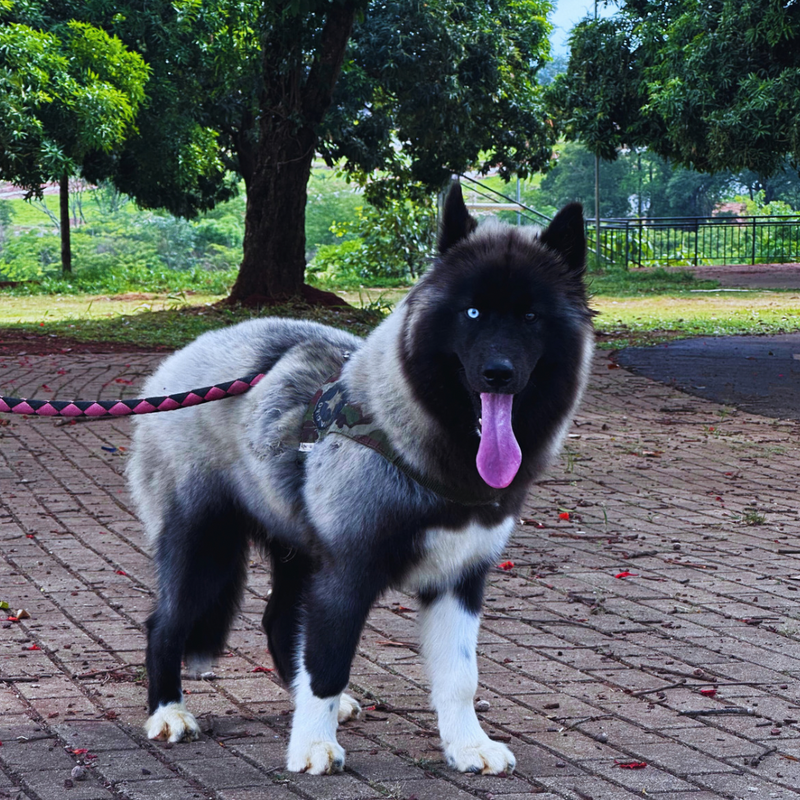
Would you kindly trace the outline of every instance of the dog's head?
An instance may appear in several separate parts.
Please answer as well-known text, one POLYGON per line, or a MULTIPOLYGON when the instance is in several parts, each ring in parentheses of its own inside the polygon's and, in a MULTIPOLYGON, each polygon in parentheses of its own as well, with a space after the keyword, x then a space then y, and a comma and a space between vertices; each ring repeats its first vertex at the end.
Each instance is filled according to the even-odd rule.
POLYGON ((586 243, 581 205, 573 203, 560 211, 544 231, 492 222, 478 226, 466 209, 460 186, 454 183, 445 202, 439 242, 439 257, 421 284, 414 302, 417 308, 413 347, 427 376, 417 375, 414 382, 427 406, 436 405, 435 414, 464 423, 469 409, 473 434, 479 434, 476 461, 479 474, 488 485, 498 488, 508 486, 515 478, 526 450, 535 449, 542 434, 575 405, 570 396, 579 394, 579 373, 584 367, 587 332, 590 327, 583 277, 585 269, 586 243), (434 362, 439 367, 437 376, 429 371, 434 362), (538 413, 538 421, 529 417, 538 413))

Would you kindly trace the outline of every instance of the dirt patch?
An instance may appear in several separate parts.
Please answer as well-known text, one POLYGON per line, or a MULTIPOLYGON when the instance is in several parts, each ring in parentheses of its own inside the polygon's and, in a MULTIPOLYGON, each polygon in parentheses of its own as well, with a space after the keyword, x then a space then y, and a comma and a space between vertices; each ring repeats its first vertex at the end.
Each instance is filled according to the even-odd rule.
MULTIPOLYGON (((667 268, 667 272, 690 272, 699 280, 717 280, 721 287, 749 289, 800 289, 800 264, 792 263, 785 264, 723 265, 688 267, 673 267, 667 268)), ((648 267, 641 271, 649 271, 648 267)))
POLYGON ((132 344, 109 342, 89 342, 47 334, 40 335, 0 329, 0 355, 17 355, 21 354, 40 355, 65 353, 84 354, 102 354, 132 352, 170 352, 173 348, 162 346, 140 347, 132 344))

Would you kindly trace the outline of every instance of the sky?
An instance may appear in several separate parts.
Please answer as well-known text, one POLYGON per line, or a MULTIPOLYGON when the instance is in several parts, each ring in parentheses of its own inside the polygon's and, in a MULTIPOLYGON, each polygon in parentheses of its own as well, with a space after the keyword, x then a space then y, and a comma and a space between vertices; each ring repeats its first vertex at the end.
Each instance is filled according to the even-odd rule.
MULTIPOLYGON (((551 41, 553 48, 553 55, 564 55, 568 54, 567 37, 571 28, 585 17, 594 13, 594 0, 554 0, 554 10, 550 18, 555 27, 551 37, 551 41)), ((609 16, 616 11, 616 4, 599 0, 598 5, 598 15, 603 16, 609 16)))

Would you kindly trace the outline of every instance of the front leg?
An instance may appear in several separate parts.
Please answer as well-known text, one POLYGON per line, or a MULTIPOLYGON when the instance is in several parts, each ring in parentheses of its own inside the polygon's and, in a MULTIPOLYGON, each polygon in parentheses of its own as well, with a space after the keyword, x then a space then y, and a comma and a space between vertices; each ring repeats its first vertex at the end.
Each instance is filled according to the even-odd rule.
POLYGON ((485 578, 485 570, 467 576, 453 589, 440 593, 422 595, 421 622, 421 645, 430 677, 432 704, 438 716, 438 725, 446 759, 449 765, 462 772, 493 774, 513 771, 516 764, 515 756, 504 744, 491 740, 481 727, 474 709, 474 697, 478 683, 476 651, 479 626, 479 614, 485 578))
POLYGON ((312 676, 303 664, 298 665, 295 679, 292 688, 295 707, 287 755, 287 769, 293 772, 309 772, 309 774, 329 774, 343 771, 345 758, 345 751, 338 743, 336 736, 341 690, 331 689, 334 693, 324 697, 318 696, 312 687, 312 676))
POLYGON ((317 774, 340 772, 344 768, 345 752, 335 739, 339 718, 353 718, 360 710, 357 703, 343 692, 348 683, 351 663, 369 610, 382 585, 362 570, 352 570, 343 564, 331 564, 313 576, 302 608, 301 627, 295 658, 295 674, 292 684, 295 706, 286 765, 290 771, 317 774))

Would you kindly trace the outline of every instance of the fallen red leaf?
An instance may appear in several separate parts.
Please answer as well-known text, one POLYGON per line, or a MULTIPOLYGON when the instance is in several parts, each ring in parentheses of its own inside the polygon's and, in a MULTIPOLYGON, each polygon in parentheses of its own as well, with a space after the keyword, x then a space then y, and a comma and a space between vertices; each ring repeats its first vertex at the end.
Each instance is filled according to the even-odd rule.
POLYGON ((41 649, 38 645, 34 644, 29 647, 24 649, 26 649, 30 651, 40 651, 41 649))
POLYGON ((8 616, 7 619, 7 621, 12 622, 19 622, 19 618, 15 616, 8 616))
POLYGON ((569 512, 562 512, 560 513, 559 514, 559 519, 564 520, 569 520, 570 516, 569 512))
POLYGON ((705 689, 700 689, 700 694, 711 697, 715 696, 717 692, 717 688, 709 688, 705 689))
POLYGON ((121 570, 116 570, 116 574, 124 576, 127 576, 127 574, 125 571, 121 570))
POLYGON ((256 673, 267 673, 273 671, 273 670, 274 669, 261 666, 258 666, 251 670, 251 672, 256 673))
POLYGON ((505 571, 509 571, 515 567, 514 562, 510 561, 506 561, 498 565, 500 569, 505 571))
POLYGON ((638 574, 633 573, 628 571, 624 571, 615 575, 615 578, 622 579, 620 578, 633 577, 638 577, 638 574))
POLYGON ((615 759, 615 765, 621 768, 630 769, 641 769, 647 766, 647 762, 620 762, 615 759))
POLYGON ((77 756, 83 755, 89 752, 87 748, 78 748, 72 750, 72 753, 77 756))

